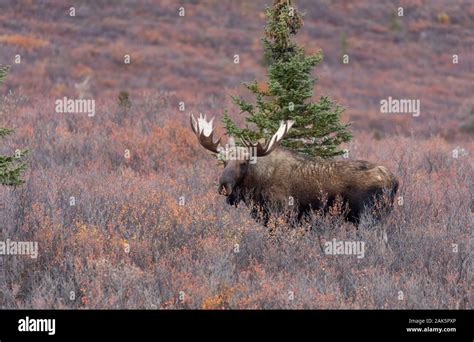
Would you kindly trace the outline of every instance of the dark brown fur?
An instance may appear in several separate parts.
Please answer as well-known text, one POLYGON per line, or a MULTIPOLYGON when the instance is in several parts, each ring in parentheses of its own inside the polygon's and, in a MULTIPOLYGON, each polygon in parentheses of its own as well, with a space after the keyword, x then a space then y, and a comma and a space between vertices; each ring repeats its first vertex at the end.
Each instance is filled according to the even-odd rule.
POLYGON ((389 194, 390 207, 398 188, 398 182, 395 176, 384 167, 364 161, 355 161, 311 159, 282 148, 278 148, 268 155, 263 157, 258 157, 254 165, 247 160, 230 160, 225 162, 225 168, 220 179, 219 192, 226 194, 228 203, 235 205, 241 201, 254 203, 263 208, 283 209, 288 207, 290 196, 294 201, 294 206, 300 218, 312 209, 328 208, 339 197, 348 208, 346 217, 349 221, 357 223, 363 210, 374 205, 374 201, 381 198, 385 192, 389 194))

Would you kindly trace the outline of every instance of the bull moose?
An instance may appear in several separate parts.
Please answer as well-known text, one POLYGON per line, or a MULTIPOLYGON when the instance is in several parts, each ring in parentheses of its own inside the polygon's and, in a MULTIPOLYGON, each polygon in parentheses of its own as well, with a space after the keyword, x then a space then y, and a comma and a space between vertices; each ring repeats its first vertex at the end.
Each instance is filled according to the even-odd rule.
MULTIPOLYGON (((362 212, 369 208, 377 208, 376 203, 383 203, 382 207, 378 206, 379 211, 391 209, 399 183, 395 176, 386 167, 360 160, 328 160, 308 157, 278 146, 293 124, 293 121, 282 122, 279 128, 269 141, 252 142, 247 139, 241 138, 242 147, 236 146, 232 136, 225 149, 214 137, 213 119, 209 120, 200 114, 199 118, 190 115, 191 126, 201 145, 211 152, 223 155, 224 169, 220 177, 218 190, 219 194, 226 195, 228 204, 235 205, 242 201, 249 205, 255 205, 269 213, 271 208, 283 209, 293 207, 299 220, 312 210, 329 208, 338 198, 346 209, 344 218, 358 225, 362 212)), ((269 218, 266 214, 265 224, 269 218)))

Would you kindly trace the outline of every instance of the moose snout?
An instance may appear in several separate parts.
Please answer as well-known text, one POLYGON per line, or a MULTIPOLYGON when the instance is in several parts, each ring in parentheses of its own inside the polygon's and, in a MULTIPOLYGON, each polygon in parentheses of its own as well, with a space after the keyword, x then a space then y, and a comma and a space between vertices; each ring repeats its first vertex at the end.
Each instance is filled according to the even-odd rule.
POLYGON ((220 183, 219 185, 218 192, 220 195, 229 196, 232 192, 232 187, 230 183, 226 182, 227 183, 220 183))
POLYGON ((221 176, 219 180, 219 182, 218 193, 222 195, 229 196, 232 192, 234 184, 233 180, 230 176, 228 172, 224 172, 221 176))

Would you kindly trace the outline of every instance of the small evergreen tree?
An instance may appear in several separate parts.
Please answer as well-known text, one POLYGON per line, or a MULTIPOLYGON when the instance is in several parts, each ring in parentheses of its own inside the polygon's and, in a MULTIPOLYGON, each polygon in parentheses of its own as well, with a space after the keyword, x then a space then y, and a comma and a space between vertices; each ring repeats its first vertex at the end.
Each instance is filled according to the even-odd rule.
POLYGON ((273 6, 266 9, 267 21, 263 40, 264 50, 264 60, 269 64, 268 71, 268 84, 262 87, 257 81, 250 83, 244 83, 245 87, 255 95, 256 99, 255 103, 251 103, 238 96, 232 96, 233 102, 239 106, 242 113, 246 114, 246 127, 242 129, 236 125, 225 110, 223 123, 228 135, 247 138, 255 141, 263 138, 268 139, 277 130, 281 120, 295 120, 294 124, 286 138, 280 143, 284 146, 305 154, 327 158, 345 153, 337 147, 342 143, 348 141, 353 137, 348 129, 349 124, 341 124, 340 116, 344 109, 325 96, 320 97, 319 102, 312 103, 308 101, 312 96, 316 78, 311 76, 311 71, 322 59, 322 52, 306 55, 303 48, 295 44, 291 39, 303 25, 302 16, 292 5, 292 0, 274 0, 273 6))
POLYGON ((125 111, 130 109, 132 105, 131 101, 130 100, 129 93, 126 91, 120 91, 120 92, 117 98, 117 103, 120 109, 124 110, 125 111))
MULTIPOLYGON (((20 150, 12 156, 0 155, 0 184, 5 185, 12 186, 16 186, 25 182, 21 177, 21 172, 26 169, 26 162, 21 161, 21 158, 25 156, 27 152, 26 150, 20 150)), ((0 84, 2 83, 8 72, 9 66, 0 67, 0 84)), ((14 131, 11 129, 0 127, 0 139, 12 133, 14 131)))

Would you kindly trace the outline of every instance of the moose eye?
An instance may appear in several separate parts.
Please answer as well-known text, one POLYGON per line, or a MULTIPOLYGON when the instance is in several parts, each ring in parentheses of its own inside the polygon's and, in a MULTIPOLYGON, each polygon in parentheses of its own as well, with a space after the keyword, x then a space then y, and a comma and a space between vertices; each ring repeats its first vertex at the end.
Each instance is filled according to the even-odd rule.
POLYGON ((247 168, 247 163, 243 163, 241 164, 240 165, 240 170, 242 173, 246 172, 247 168))

